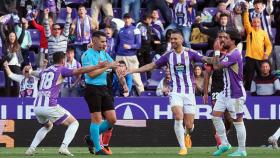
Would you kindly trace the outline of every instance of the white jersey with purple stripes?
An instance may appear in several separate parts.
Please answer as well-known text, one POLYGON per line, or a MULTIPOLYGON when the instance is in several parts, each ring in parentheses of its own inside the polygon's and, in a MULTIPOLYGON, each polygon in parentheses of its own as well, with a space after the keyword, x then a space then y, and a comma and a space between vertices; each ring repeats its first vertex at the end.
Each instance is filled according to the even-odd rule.
POLYGON ((189 28, 192 24, 191 19, 190 21, 188 14, 189 16, 188 12, 189 2, 185 1, 184 3, 179 3, 179 1, 176 5, 174 9, 175 23, 181 26, 189 26, 189 28))
POLYGON ((57 99, 59 95, 61 86, 65 77, 68 77, 73 76, 73 70, 65 67, 56 65, 53 65, 49 67, 41 72, 40 73, 41 82, 40 83, 38 95, 35 100, 34 103, 35 106, 56 106, 57 104, 57 99))
POLYGON ((171 92, 181 93, 186 94, 193 94, 194 92, 194 77, 193 66, 193 62, 202 62, 202 58, 203 56, 199 53, 191 49, 187 48, 184 47, 182 52, 180 53, 176 53, 174 49, 163 55, 160 59, 155 62, 155 63, 158 69, 159 68, 163 66, 169 66, 171 75, 171 83, 170 81, 171 92))
POLYGON ((223 65, 224 69, 223 74, 224 86, 224 90, 223 90, 225 97, 238 98, 242 97, 246 97, 246 93, 243 84, 243 65, 242 56, 241 52, 237 49, 234 49, 223 58, 221 60, 221 64, 223 65))

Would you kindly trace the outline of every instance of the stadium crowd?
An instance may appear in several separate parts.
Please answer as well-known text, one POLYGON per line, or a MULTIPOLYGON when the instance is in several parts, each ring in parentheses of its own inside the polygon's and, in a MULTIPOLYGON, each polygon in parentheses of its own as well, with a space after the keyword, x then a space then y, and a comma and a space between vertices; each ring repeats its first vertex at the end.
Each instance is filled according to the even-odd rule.
MULTIPOLYGON (((91 34, 99 29, 107 34, 107 43, 106 52, 121 65, 118 71, 110 71, 107 80, 114 96, 167 96, 170 91, 169 86, 170 77, 168 68, 158 69, 151 72, 128 74, 125 78, 125 86, 121 86, 117 73, 126 71, 130 68, 136 68, 157 60, 162 55, 171 49, 170 35, 173 30, 180 30, 184 38, 184 46, 189 47, 207 56, 213 55, 213 45, 219 31, 237 29, 243 40, 237 46, 239 50, 243 52, 244 72, 244 81, 245 89, 253 95, 280 95, 280 85, 279 81, 280 69, 280 17, 275 15, 280 14, 280 0, 247 0, 250 5, 249 13, 245 11, 245 0, 47 0, 1 0, 0 13, 0 32, 1 36, 0 43, 0 96, 13 97, 32 97, 37 90, 38 78, 30 77, 23 67, 30 64, 34 69, 41 69, 53 63, 52 56, 54 52, 61 51, 66 52, 67 61, 65 66, 72 69, 82 67, 81 59, 85 51, 92 46, 91 41, 91 34), (257 16, 260 20, 252 20, 257 16)), ((211 73, 206 85, 204 77, 210 72, 209 66, 196 62, 193 66, 194 76, 195 94, 201 96, 208 96, 211 90, 211 73)), ((61 88, 61 97, 75 97, 84 95, 85 79, 84 75, 66 77, 61 88)))

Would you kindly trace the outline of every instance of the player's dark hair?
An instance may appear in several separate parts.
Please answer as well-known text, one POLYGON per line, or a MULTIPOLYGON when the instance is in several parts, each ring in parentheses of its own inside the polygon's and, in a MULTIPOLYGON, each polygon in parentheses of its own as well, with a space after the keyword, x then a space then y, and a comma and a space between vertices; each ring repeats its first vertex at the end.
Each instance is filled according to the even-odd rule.
POLYGON ((66 52, 72 51, 76 51, 75 50, 73 46, 69 46, 68 48, 67 46, 67 51, 66 52))
POLYGON ((230 40, 234 40, 235 41, 235 45, 236 45, 242 41, 240 40, 242 40, 240 35, 238 31, 235 29, 230 29, 225 32, 229 35, 229 37, 232 39, 230 40))
POLYGON ((183 35, 181 31, 177 29, 174 30, 170 33, 173 34, 178 34, 182 36, 183 38, 183 35))
POLYGON ((85 5, 84 4, 80 4, 77 8, 77 9, 81 8, 85 8, 86 9, 85 5))
POLYGON ((95 38, 106 37, 106 34, 104 32, 100 31, 94 31, 92 34, 92 38, 95 38))
POLYGON ((226 13, 221 13, 220 15, 220 19, 222 17, 228 17, 230 16, 226 13))
POLYGON ((122 60, 118 61, 119 64, 124 64, 126 67, 126 63, 122 60))
POLYGON ((62 51, 58 51, 54 53, 53 56, 53 60, 54 64, 60 64, 62 60, 63 61, 65 58, 65 53, 62 51))

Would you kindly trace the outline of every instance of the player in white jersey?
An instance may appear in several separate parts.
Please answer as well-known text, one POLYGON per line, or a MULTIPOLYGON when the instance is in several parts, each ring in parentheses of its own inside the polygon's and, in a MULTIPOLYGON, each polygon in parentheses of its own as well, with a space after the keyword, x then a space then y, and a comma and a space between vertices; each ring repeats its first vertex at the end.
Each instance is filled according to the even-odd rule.
POLYGON ((130 69, 127 73, 138 73, 143 72, 150 71, 156 68, 159 68, 163 66, 169 66, 170 71, 171 75, 171 80, 170 85, 171 91, 169 95, 169 100, 174 116, 175 121, 174 128, 177 139, 181 149, 178 154, 180 155, 184 155, 188 154, 186 146, 191 143, 188 140, 185 144, 184 135, 184 131, 187 136, 193 130, 194 124, 194 118, 196 110, 196 104, 194 92, 194 85, 193 62, 204 62, 211 63, 211 58, 203 56, 197 52, 188 48, 183 47, 183 37, 181 31, 173 31, 171 34, 171 44, 173 49, 165 54, 158 60, 156 61, 141 67, 138 69, 130 69), (185 131, 183 124, 183 119, 185 124, 185 131))
POLYGON ((43 127, 39 129, 34 138, 30 146, 25 154, 28 155, 34 155, 36 148, 39 144, 44 138, 48 132, 50 132, 54 124, 59 125, 63 125, 68 126, 61 146, 59 150, 59 153, 64 155, 73 156, 68 150, 68 146, 71 142, 74 137, 79 125, 78 121, 66 110, 62 107, 57 104, 57 100, 64 77, 69 77, 74 75, 78 75, 91 72, 109 66, 109 64, 102 62, 95 66, 91 66, 83 67, 75 69, 69 69, 64 67, 65 61, 65 52, 56 52, 53 56, 54 65, 51 66, 40 72, 32 71, 29 66, 30 72, 33 76, 38 76, 41 80, 38 94, 34 102, 34 110, 37 119, 39 123, 43 125, 43 127))
POLYGON ((238 144, 238 149, 234 152, 227 156, 248 156, 245 148, 246 144, 246 131, 245 126, 243 121, 243 117, 244 111, 243 112, 244 105, 246 98, 246 93, 243 84, 243 68, 242 53, 238 50, 236 46, 241 40, 239 33, 235 30, 228 30, 224 36, 222 41, 220 41, 221 36, 216 40, 214 45, 215 55, 213 62, 213 68, 216 70, 223 69, 223 73, 224 87, 223 91, 218 94, 216 103, 213 109, 212 116, 212 121, 221 140, 221 144, 218 148, 218 150, 213 153, 213 156, 219 156, 225 152, 231 149, 231 145, 229 143, 227 139, 224 123, 222 117, 226 109, 230 114, 234 125, 236 129, 238 144), (225 49, 229 52, 221 59, 219 59, 221 49, 225 49))

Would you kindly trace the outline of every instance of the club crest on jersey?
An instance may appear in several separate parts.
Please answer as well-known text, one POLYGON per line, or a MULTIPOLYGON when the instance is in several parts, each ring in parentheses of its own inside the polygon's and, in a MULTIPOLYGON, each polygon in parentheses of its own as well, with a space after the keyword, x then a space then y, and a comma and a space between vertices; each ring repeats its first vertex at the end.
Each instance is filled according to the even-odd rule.
POLYGON ((183 72, 186 68, 187 67, 183 64, 181 63, 177 63, 179 64, 174 65, 176 71, 179 72, 183 72))
POLYGON ((226 57, 221 61, 225 62, 228 62, 228 57, 226 57))

